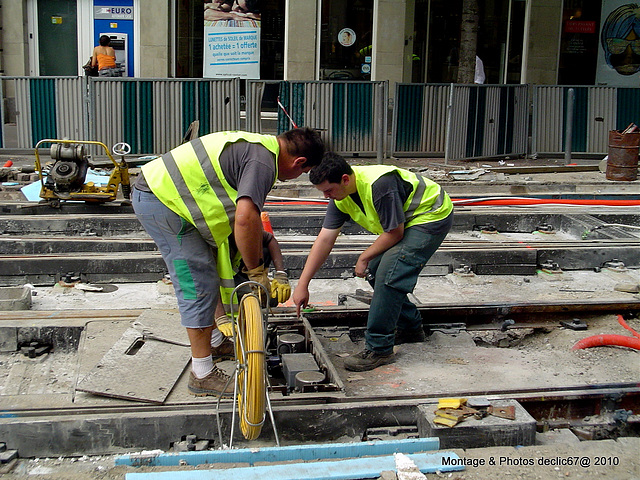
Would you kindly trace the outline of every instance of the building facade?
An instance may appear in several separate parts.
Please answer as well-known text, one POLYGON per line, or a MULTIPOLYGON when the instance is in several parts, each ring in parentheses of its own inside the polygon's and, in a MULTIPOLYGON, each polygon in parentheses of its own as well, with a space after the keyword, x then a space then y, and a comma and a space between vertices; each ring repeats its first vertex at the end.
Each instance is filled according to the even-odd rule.
MULTIPOLYGON (((321 80, 334 79, 388 81, 390 85, 397 83, 455 83, 458 69, 463 0, 150 0, 4 0, 0 9, 2 25, 0 67, 5 76, 79 76, 101 34, 109 34, 126 76, 145 78, 192 78, 234 76, 272 80, 321 80)), ((622 0, 478 0, 476 53, 482 60, 487 84, 541 84, 639 86, 640 46, 640 6, 622 0)))

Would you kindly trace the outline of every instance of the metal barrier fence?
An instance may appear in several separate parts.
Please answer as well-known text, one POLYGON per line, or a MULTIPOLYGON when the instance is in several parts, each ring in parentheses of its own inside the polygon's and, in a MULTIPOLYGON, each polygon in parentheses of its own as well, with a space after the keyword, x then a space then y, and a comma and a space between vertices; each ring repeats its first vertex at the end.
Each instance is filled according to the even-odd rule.
POLYGON ((199 135, 221 130, 236 130, 240 128, 240 80, 180 79, 162 79, 158 80, 119 78, 80 77, 0 77, 4 99, 14 99, 15 109, 16 138, 7 143, 6 123, 9 119, 3 107, 1 138, 3 148, 31 149, 43 138, 94 140, 104 143, 109 147, 118 142, 125 142, 131 145, 133 154, 153 154, 162 153, 179 145, 191 122, 199 120, 199 135))
POLYGON ((277 98, 281 105, 277 107, 277 133, 290 129, 293 125, 310 127, 320 130, 329 149, 346 154, 376 155, 381 159, 384 153, 387 120, 386 109, 388 90, 388 82, 326 81, 260 81, 248 80, 247 85, 247 129, 262 132, 261 118, 264 111, 263 99, 268 86, 278 85, 277 98))
MULTIPOLYGON (((314 81, 280 81, 246 80, 246 130, 264 133, 280 133, 293 127, 285 109, 295 124, 319 129, 330 149, 344 154, 383 157, 388 153, 395 156, 431 156, 452 159, 533 154, 559 154, 565 151, 565 139, 568 90, 573 87, 575 94, 571 151, 602 155, 608 151, 607 139, 609 130, 622 130, 630 123, 640 124, 640 88, 569 86, 489 85, 434 84, 397 84, 392 119, 390 149, 387 145, 388 82, 314 81), (530 125, 531 129, 531 152, 527 148, 530 125), (529 91, 533 108, 529 108, 529 91)), ((240 79, 151 79, 83 77, 0 77, 0 92, 4 101, 0 113, 0 149, 31 149, 43 138, 63 138, 101 141, 110 147, 117 142, 129 142, 133 154, 155 154, 164 152, 178 145, 192 122, 199 121, 199 135, 221 130, 240 129, 240 79)))
POLYGON ((108 145, 122 141, 131 145, 133 154, 162 153, 179 145, 191 122, 199 120, 199 135, 222 130, 237 130, 240 126, 240 100, 239 79, 220 80, 198 79, 163 79, 159 80, 141 79, 104 79, 92 77, 89 84, 90 111, 94 112, 90 135, 108 145))
POLYGON ((2 146, 6 148, 10 143, 17 148, 33 148, 38 141, 44 138, 86 138, 86 113, 84 109, 83 94, 87 81, 81 77, 0 77, 2 85, 3 98, 5 104, 10 103, 14 106, 12 114, 8 115, 3 107, 2 128, 2 146), (16 125, 16 138, 7 142, 5 125, 10 119, 14 120, 16 125))
POLYGON ((526 154, 528 134, 528 85, 470 85, 448 84, 397 84, 392 130, 392 155, 444 156, 445 160, 480 157, 490 157, 526 154))
POLYGON ((623 130, 632 122, 640 125, 640 88, 609 87, 601 86, 533 86, 532 154, 557 154, 565 151, 565 140, 568 92, 570 88, 574 90, 574 107, 572 127, 572 140, 571 151, 594 154, 606 154, 608 150, 608 134, 610 130, 623 130))

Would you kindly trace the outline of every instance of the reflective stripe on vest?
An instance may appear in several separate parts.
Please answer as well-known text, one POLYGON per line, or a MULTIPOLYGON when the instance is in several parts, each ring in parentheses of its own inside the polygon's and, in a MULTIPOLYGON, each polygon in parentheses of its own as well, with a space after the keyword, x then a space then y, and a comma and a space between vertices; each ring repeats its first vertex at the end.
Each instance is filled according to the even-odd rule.
POLYGON ((195 139, 172 150, 161 157, 148 163, 141 168, 149 187, 159 200, 170 209, 196 227, 203 238, 217 250, 217 264, 223 302, 229 304, 235 284, 233 277, 240 260, 238 253, 232 261, 230 254, 229 237, 232 232, 235 216, 237 191, 231 187, 223 174, 219 161, 219 156, 227 144, 242 141, 261 144, 273 154, 277 179, 277 159, 279 147, 276 137, 245 132, 218 132, 195 139))
POLYGON ((353 170, 355 174, 357 192, 364 207, 364 212, 350 196, 335 202, 338 209, 347 214, 357 223, 374 234, 380 234, 384 232, 373 202, 372 186, 381 176, 393 172, 397 172, 401 178, 412 186, 412 190, 402 208, 405 215, 405 228, 436 221, 446 218, 453 209, 453 205, 448 195, 439 185, 431 180, 406 170, 390 166, 353 166, 353 170))

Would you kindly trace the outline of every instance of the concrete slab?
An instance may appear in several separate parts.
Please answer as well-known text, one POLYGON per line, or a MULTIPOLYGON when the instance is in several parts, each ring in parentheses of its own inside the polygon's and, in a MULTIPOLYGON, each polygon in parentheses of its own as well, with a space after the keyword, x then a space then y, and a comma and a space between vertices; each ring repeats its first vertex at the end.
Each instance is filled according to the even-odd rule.
POLYGON ((441 448, 475 448, 497 446, 526 446, 535 444, 536 420, 515 400, 507 400, 503 401, 492 401, 491 405, 495 408, 500 407, 515 407, 515 420, 497 417, 493 415, 488 415, 480 419, 472 417, 467 418, 453 427, 444 426, 434 423, 438 402, 422 404, 418 406, 420 413, 418 420, 418 429, 421 436, 432 436, 440 438, 441 448))
POLYGON ((21 286, 19 287, 0 287, 0 310, 8 310, 12 311, 19 310, 27 310, 31 308, 32 302, 31 288, 27 286, 21 286))

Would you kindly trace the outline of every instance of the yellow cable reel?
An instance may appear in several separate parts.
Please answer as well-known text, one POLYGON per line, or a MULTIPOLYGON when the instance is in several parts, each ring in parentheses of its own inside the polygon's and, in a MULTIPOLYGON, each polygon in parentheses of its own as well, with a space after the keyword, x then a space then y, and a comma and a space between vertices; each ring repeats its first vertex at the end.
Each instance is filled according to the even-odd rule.
POLYGON ((241 430, 246 440, 254 440, 259 436, 266 417, 266 373, 265 340, 261 306, 257 297, 253 295, 245 295, 240 302, 239 314, 237 322, 236 343, 236 354, 241 363, 238 374, 238 393, 237 398, 241 430))

